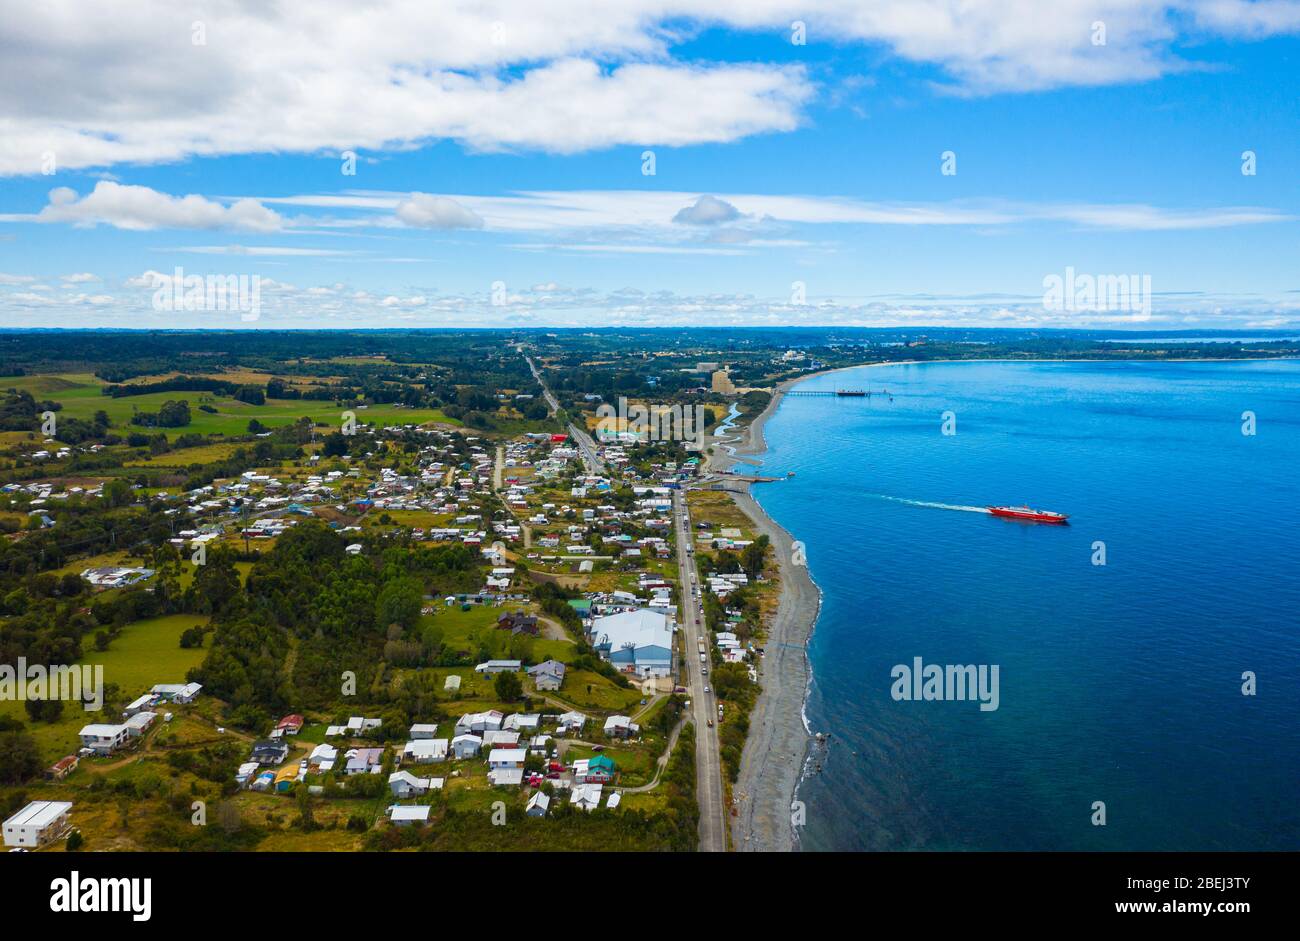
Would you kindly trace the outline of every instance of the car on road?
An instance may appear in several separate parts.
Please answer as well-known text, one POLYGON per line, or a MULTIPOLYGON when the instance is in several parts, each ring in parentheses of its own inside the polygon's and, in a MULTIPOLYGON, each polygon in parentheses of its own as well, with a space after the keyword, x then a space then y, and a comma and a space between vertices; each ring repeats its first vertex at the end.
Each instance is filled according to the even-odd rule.
POLYGON ((707 676, 709 672, 707 666, 701 668, 701 673, 703 676, 707 676))
POLYGON ((712 692, 709 686, 705 685, 703 688, 704 693, 708 694, 708 693, 712 692))
POLYGON ((712 718, 711 718, 707 720, 707 724, 710 728, 714 727, 714 722, 712 718))

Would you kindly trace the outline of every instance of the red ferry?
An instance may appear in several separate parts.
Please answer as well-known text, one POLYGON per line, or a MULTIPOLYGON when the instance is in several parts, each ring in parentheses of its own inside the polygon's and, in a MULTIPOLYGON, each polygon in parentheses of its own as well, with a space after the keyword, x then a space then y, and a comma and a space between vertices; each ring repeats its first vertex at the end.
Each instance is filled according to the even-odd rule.
POLYGON ((988 512, 995 516, 1038 522, 1062 524, 1068 520, 1068 515, 1059 513, 1032 509, 1026 506, 1015 507, 1009 506, 987 506, 988 512))

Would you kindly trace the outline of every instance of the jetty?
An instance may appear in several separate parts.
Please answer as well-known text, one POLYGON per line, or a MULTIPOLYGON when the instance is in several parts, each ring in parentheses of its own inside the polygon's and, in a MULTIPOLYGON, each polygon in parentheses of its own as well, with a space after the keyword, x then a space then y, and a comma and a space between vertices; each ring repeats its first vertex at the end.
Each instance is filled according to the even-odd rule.
MULTIPOLYGON (((873 396, 873 391, 869 390, 845 389, 838 389, 834 390, 798 390, 785 392, 784 395, 795 396, 824 396, 847 397, 869 397, 873 396)), ((889 396, 888 390, 881 390, 875 394, 889 396)))

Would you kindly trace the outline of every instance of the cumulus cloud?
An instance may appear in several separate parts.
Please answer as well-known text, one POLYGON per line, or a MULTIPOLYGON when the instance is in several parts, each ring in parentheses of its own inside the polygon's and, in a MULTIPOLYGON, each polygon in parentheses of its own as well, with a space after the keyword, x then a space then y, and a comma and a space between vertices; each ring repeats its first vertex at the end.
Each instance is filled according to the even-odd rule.
POLYGON ((61 276, 62 281, 69 284, 94 282, 101 280, 98 276, 91 273, 73 273, 61 276))
POLYGON ((38 222, 63 222, 86 226, 106 224, 125 230, 148 230, 162 228, 187 229, 231 229, 258 232, 272 232, 281 229, 282 221, 280 215, 253 199, 241 199, 228 206, 197 195, 175 197, 144 186, 125 185, 110 181, 99 181, 92 192, 83 197, 70 188, 60 187, 49 192, 49 204, 35 217, 38 222))
POLYGON ((739 219, 741 214, 733 204, 709 195, 702 195, 691 205, 680 209, 673 217, 673 222, 679 224, 706 226, 717 225, 739 219))
POLYGON ((453 199, 418 192, 414 192, 396 206, 395 213, 398 219, 408 226, 426 228, 445 229, 483 228, 484 220, 475 213, 453 199))
POLYGON ((61 169, 179 160, 198 155, 379 149, 449 139, 479 150, 524 149, 563 153, 616 146, 681 146, 795 129, 817 89, 802 66, 680 56, 677 44, 711 28, 774 35, 788 32, 792 20, 806 21, 809 41, 866 46, 927 67, 938 84, 962 93, 994 93, 1142 81, 1197 65, 1180 57, 1189 47, 1212 56, 1206 37, 1261 38, 1300 30, 1300 5, 1291 0, 788 0, 625 0, 597 5, 588 0, 444 0, 375 0, 362 8, 350 0, 314 0, 285 17, 274 4, 217 4, 204 18, 205 44, 191 43, 192 10, 167 0, 142 0, 128 5, 44 2, 0 23, 0 174, 36 174, 45 153, 53 153, 61 169), (1091 23, 1106 23, 1106 43, 1093 44, 1091 23))

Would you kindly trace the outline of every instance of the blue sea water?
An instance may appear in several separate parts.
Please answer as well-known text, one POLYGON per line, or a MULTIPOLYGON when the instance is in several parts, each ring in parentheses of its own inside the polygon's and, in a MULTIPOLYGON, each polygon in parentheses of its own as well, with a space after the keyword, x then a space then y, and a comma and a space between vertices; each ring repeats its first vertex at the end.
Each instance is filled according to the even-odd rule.
POLYGON ((808 816, 800 835, 803 849, 1134 850, 1300 850, 1300 492, 1300 362, 1225 363, 945 363, 867 368, 811 378, 797 389, 888 388, 894 399, 787 397, 767 425, 764 471, 797 476, 754 488, 762 506, 803 543, 824 604, 808 651, 814 674, 806 713, 812 730, 833 733, 827 748, 815 750, 798 793, 808 816), (890 668, 917 658, 928 664, 999 665, 999 708, 981 712, 976 702, 894 701, 890 668), (1021 523, 954 508, 1013 503, 1069 513, 1069 527, 1021 523), (956 435, 941 434, 943 412, 955 414, 956 435), (1257 676, 1257 695, 1241 693, 1246 671, 1257 676), (1243 435, 1243 414, 1255 413, 1257 434, 1243 435), (1105 826, 1092 823, 1097 801, 1105 802, 1105 826), (1106 565, 1094 565, 1097 542, 1104 543, 1106 565))

